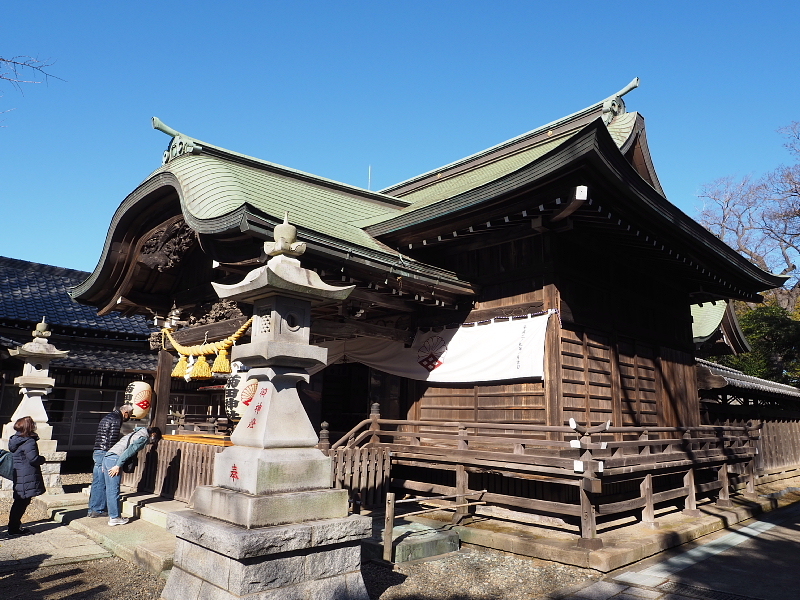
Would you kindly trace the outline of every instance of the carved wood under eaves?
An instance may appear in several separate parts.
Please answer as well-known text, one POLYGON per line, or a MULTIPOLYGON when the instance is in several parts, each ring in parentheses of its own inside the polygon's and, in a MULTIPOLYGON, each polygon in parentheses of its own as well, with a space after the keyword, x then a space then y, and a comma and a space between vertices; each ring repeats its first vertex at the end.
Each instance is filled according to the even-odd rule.
POLYGON ((138 261, 143 264, 153 269, 163 272, 171 269, 177 265, 185 255, 196 243, 196 234, 186 223, 182 218, 177 218, 159 228, 143 243, 138 261))

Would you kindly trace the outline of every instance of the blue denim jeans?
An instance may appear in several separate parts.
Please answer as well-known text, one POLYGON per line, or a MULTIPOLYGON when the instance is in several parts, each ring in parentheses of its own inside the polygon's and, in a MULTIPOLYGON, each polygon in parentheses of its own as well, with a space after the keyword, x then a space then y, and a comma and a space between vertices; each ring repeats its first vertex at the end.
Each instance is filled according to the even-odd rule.
POLYGON ((121 471, 116 477, 111 477, 107 471, 117 464, 118 456, 114 454, 107 454, 103 460, 102 467, 103 475, 105 483, 106 501, 109 519, 119 518, 121 516, 120 503, 120 490, 122 475, 121 471))
POLYGON ((93 477, 90 490, 89 512, 100 513, 106 511, 106 490, 104 478, 102 471, 102 463, 106 453, 104 450, 95 450, 92 455, 94 463, 93 472, 93 477))

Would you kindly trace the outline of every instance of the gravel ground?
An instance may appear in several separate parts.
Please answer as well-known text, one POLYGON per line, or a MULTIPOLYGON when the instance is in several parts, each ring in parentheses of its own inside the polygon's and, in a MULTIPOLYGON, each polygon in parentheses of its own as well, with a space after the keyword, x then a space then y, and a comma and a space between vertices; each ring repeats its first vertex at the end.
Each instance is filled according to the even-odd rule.
POLYGON ((443 559, 407 564, 398 564, 394 571, 376 564, 365 564, 362 569, 371 600, 530 600, 554 591, 592 579, 599 579, 599 572, 530 558, 489 551, 464 549, 443 559))
MULTIPOLYGON (((370 563, 363 566, 362 571, 371 600, 531 600, 556 590, 599 577, 596 571, 491 551, 464 549, 443 559, 397 565, 394 570, 381 565, 370 563)), ((118 558, 113 558, 82 563, 22 570, 12 573, 0 574, 0 596, 5 600, 158 600, 165 582, 156 576, 118 558)), ((91 482, 91 473, 62 474, 62 483, 68 492, 77 492, 91 482)), ((0 499, 0 525, 6 525, 12 499, 0 499)), ((25 514, 22 522, 31 522, 47 518, 32 505, 25 514)))
MULTIPOLYGON (((596 572, 538 560, 467 549, 443 559, 399 566, 394 570, 375 564, 364 565, 362 571, 371 600, 531 600, 545 594, 599 576, 596 572)), ((112 558, 74 564, 23 570, 12 573, 0 574, 0 589, 4 600, 157 600, 165 584, 163 580, 119 558, 112 558)))
POLYGON ((34 569, 21 570, 11 573, 0 574, 0 596, 6 600, 157 600, 166 582, 119 558, 109 558, 100 560, 34 569))

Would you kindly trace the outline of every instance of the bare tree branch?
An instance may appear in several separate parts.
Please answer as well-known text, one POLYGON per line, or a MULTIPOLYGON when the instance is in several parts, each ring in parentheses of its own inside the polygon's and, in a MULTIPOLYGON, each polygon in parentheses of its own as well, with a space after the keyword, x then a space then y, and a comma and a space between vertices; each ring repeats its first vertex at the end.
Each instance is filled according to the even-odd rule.
MULTIPOLYGON (((699 217, 701 223, 718 237, 764 270, 771 272, 779 272, 790 277, 784 288, 769 293, 779 306, 794 312, 800 299, 800 270, 797 266, 800 261, 800 162, 790 166, 780 166, 759 179, 753 179, 748 176, 738 181, 731 177, 722 178, 704 186, 699 197, 704 198, 704 205, 699 217)), ((785 147, 800 160, 800 121, 778 130, 788 138, 785 147)))
POLYGON ((0 57, 0 80, 6 81, 10 83, 19 90, 22 91, 22 84, 34 84, 46 82, 51 78, 61 80, 47 70, 54 64, 54 61, 46 60, 40 60, 34 57, 21 55, 8 58, 0 57))

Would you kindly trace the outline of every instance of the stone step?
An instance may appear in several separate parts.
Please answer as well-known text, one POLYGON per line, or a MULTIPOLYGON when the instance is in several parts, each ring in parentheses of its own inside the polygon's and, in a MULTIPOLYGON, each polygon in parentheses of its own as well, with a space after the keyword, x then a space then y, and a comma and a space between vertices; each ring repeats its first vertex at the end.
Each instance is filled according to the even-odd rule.
POLYGON ((70 528, 81 533, 119 557, 164 578, 168 577, 169 571, 172 567, 176 538, 161 527, 140 519, 132 520, 127 524, 110 528, 107 518, 91 518, 77 515, 73 512, 70 516, 65 510, 60 516, 63 522, 68 522, 70 528))
POLYGON ((33 501, 33 505, 38 505, 37 508, 42 508, 50 519, 54 519, 54 515, 64 510, 77 510, 81 509, 86 510, 88 506, 88 498, 81 492, 76 493, 60 494, 46 494, 35 497, 33 501))
POLYGON ((131 517, 142 520, 166 529, 167 515, 172 512, 188 508, 185 502, 173 500, 150 494, 123 494, 122 515, 126 517, 131 517))
MULTIPOLYGON (((393 562, 397 563, 429 559, 459 551, 460 541, 458 534, 446 525, 428 525, 416 522, 401 523, 393 527, 393 562)), ((362 541, 362 560, 381 560, 383 556, 383 529, 378 530, 374 529, 375 533, 372 537, 362 541)))

